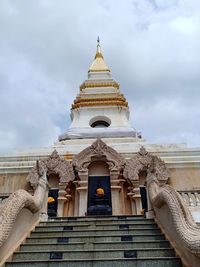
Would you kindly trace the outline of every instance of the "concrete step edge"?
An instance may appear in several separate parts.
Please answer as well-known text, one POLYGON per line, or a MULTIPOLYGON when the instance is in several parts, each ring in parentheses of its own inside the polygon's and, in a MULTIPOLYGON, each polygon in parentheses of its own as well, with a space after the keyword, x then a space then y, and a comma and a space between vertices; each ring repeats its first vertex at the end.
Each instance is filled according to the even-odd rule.
POLYGON ((113 232, 122 231, 134 230, 141 231, 146 231, 150 230, 154 231, 155 230, 160 231, 160 229, 158 228, 149 229, 139 228, 135 229, 133 228, 130 228, 126 229, 94 229, 72 230, 58 230, 42 231, 38 231, 37 229, 31 233, 46 233, 63 232, 78 232, 76 233, 81 232, 81 233, 84 232, 100 232, 104 231, 106 232, 115 231, 113 232))
POLYGON ((98 227, 103 226, 107 227, 112 226, 119 226, 123 225, 134 226, 157 226, 157 224, 155 223, 151 223, 147 224, 147 223, 142 224, 144 223, 137 224, 129 223, 125 222, 127 223, 123 223, 109 224, 87 224, 75 225, 70 223, 69 225, 69 223, 65 224, 64 223, 61 225, 37 225, 36 228, 40 228, 57 227, 69 226, 76 227, 81 227, 94 226, 98 227))
MULTIPOLYGON (((115 241, 101 242, 97 242, 89 243, 87 244, 92 244, 96 245, 101 244, 127 244, 144 243, 168 243, 170 244, 168 240, 147 240, 143 241, 115 241)), ((86 244, 86 242, 69 242, 67 243, 48 243, 50 244, 46 243, 27 243, 20 245, 23 246, 27 246, 36 245, 34 246, 43 245, 65 245, 82 244, 86 244)))
POLYGON ((134 261, 155 260, 180 260, 180 258, 176 257, 142 257, 140 258, 114 258, 116 259, 111 258, 103 259, 105 258, 93 259, 72 259, 66 260, 68 259, 58 260, 38 260, 30 261, 32 260, 27 260, 11 261, 13 262, 8 261, 7 263, 11 264, 20 263, 29 263, 36 262, 34 263, 45 262, 49 262, 47 263, 54 262, 77 262, 90 261, 88 262, 97 261, 132 261, 136 260, 134 261))
MULTIPOLYGON (((103 237, 120 237, 129 235, 130 236, 134 237, 134 236, 138 237, 151 236, 163 236, 161 237, 165 236, 161 233, 147 233, 145 234, 118 234, 108 235, 110 236, 106 235, 80 235, 72 236, 68 236, 66 237, 73 238, 80 238, 84 237, 88 238, 103 237)), ((40 238, 38 239, 51 238, 49 239, 53 238, 57 238, 60 237, 56 235, 54 236, 48 236, 50 237, 40 236, 37 237, 31 236, 26 239, 36 239, 40 238)), ((66 231, 65 233, 71 233, 66 231)))
MULTIPOLYGON (((63 250, 59 249, 59 250, 54 249, 56 250, 52 250, 36 251, 31 251, 33 250, 27 251, 17 251, 14 253, 15 255, 33 253, 39 253, 37 254, 44 253, 49 253, 53 251, 58 252, 62 252, 67 253, 65 252, 82 253, 92 252, 90 253, 97 252, 112 252, 121 251, 130 250, 132 249, 97 249, 79 250, 63 250)), ((171 248, 134 248, 134 249, 131 250, 139 251, 167 251, 172 251, 175 249, 171 248)))

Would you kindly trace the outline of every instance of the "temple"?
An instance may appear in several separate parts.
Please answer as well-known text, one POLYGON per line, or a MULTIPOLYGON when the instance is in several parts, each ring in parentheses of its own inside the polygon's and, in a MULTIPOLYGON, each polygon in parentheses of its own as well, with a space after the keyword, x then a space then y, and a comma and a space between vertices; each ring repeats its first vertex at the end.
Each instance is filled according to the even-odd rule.
POLYGON ((71 123, 68 130, 59 137, 55 144, 50 147, 15 152, 0 157, 0 266, 30 266, 33 262, 35 266, 82 266, 84 261, 84 266, 136 266, 140 267, 153 266, 187 266, 200 267, 200 229, 198 225, 200 218, 200 148, 189 148, 184 144, 150 144, 143 137, 140 131, 132 127, 129 118, 129 105, 120 88, 119 84, 112 78, 111 71, 105 61, 98 37, 95 56, 88 70, 87 78, 80 86, 80 90, 71 106, 71 123))

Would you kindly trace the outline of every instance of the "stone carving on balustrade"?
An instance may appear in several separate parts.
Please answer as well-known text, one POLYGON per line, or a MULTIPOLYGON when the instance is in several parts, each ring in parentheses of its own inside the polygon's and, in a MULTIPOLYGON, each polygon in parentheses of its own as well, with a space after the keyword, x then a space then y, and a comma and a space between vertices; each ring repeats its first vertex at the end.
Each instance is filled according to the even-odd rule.
POLYGON ((86 148, 73 158, 73 167, 74 165, 76 170, 79 174, 79 178, 80 174, 85 175, 85 179, 88 174, 88 167, 92 161, 97 160, 105 160, 109 167, 111 178, 112 179, 118 178, 120 172, 123 168, 125 163, 125 160, 117 151, 110 147, 104 142, 99 138, 92 144, 92 145, 86 148))
POLYGON ((181 196, 174 188, 167 184, 161 186, 159 181, 159 177, 157 176, 156 161, 152 160, 152 161, 147 172, 147 189, 149 197, 150 204, 155 216, 157 221, 162 228, 162 230, 173 242, 175 248, 176 246, 177 253, 182 256, 183 261, 185 266, 200 267, 200 228, 196 223, 187 205, 181 196))
POLYGON ((34 166, 31 171, 27 176, 27 180, 34 189, 37 187, 39 179, 39 173, 47 172, 47 175, 53 173, 58 174, 60 179, 60 184, 65 184, 66 186, 68 182, 73 181, 75 177, 74 174, 72 163, 61 158, 58 154, 56 150, 54 150, 50 156, 48 158, 40 160, 40 166, 39 171, 37 166, 34 166))
POLYGON ((2 245, 8 237, 12 229, 18 214, 19 214, 22 209, 25 208, 29 210, 34 214, 40 211, 41 213, 42 205, 44 200, 44 196, 48 186, 48 184, 46 176, 46 172, 42 171, 41 167, 38 161, 37 162, 36 167, 36 171, 38 175, 38 181, 36 189, 33 196, 23 189, 20 189, 11 194, 7 200, 1 205, 0 210, 0 248, 2 245))
POLYGON ((154 172, 161 186, 162 185, 166 183, 167 183, 169 177, 169 173, 164 161, 163 161, 158 157, 146 151, 146 149, 142 146, 137 154, 135 155, 130 159, 126 161, 123 173, 124 178, 128 180, 133 186, 139 186, 139 173, 142 171, 146 171, 151 167, 153 161, 154 165, 154 172))

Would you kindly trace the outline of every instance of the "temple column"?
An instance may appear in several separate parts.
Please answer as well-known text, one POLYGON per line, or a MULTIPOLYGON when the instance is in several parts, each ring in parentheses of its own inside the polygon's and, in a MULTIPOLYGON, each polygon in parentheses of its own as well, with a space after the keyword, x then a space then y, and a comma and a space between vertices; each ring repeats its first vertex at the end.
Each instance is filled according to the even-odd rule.
POLYGON ((142 207, 141 197, 139 185, 139 182, 132 182, 133 186, 134 187, 129 187, 129 191, 128 196, 129 196, 131 200, 132 214, 141 215, 142 207))
POLYGON ((78 216, 85 216, 87 212, 87 193, 88 185, 88 181, 79 181, 76 189, 79 194, 79 205, 78 216))
POLYGON ((142 207, 141 199, 140 188, 138 187, 133 189, 133 194, 132 198, 133 198, 135 202, 136 212, 137 215, 141 215, 142 207))
POLYGON ((113 215, 117 215, 121 214, 121 205, 119 195, 120 195, 121 187, 122 186, 113 185, 112 187, 111 185, 111 189, 112 203, 112 213, 113 215))
POLYGON ((70 191, 71 191, 69 187, 68 189, 67 187, 66 192, 65 199, 66 197, 64 208, 64 216, 67 217, 72 216, 70 212, 70 202, 72 198, 71 193, 70 195, 70 191))
POLYGON ((132 191, 134 189, 131 187, 128 188, 129 191, 127 195, 130 199, 131 203, 131 205, 132 215, 136 215, 137 214, 136 210, 136 206, 135 201, 133 197, 133 195, 134 195, 132 191))
POLYGON ((59 183, 58 200, 57 198, 58 203, 57 210, 57 217, 63 217, 64 215, 64 206, 66 199, 65 194, 66 196, 66 190, 65 192, 66 184, 67 183, 59 183))
POLYGON ((121 202, 122 202, 120 198, 120 193, 122 189, 121 180, 119 180, 119 171, 117 170, 111 170, 110 173, 111 192, 112 204, 112 214, 114 215, 118 215, 122 214, 121 202))

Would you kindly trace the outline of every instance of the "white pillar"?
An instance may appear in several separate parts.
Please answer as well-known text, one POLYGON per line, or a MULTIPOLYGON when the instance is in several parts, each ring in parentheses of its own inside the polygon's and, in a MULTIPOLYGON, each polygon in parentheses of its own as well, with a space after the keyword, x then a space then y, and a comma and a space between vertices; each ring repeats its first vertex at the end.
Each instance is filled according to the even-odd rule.
POLYGON ((76 188, 76 189, 79 194, 79 207, 78 216, 85 216, 87 212, 87 187, 88 183, 85 181, 79 181, 79 187, 76 188))
POLYGON ((121 192, 122 187, 118 185, 111 185, 111 190, 112 206, 112 214, 114 215, 118 215, 122 214, 121 207, 120 190, 121 192))

